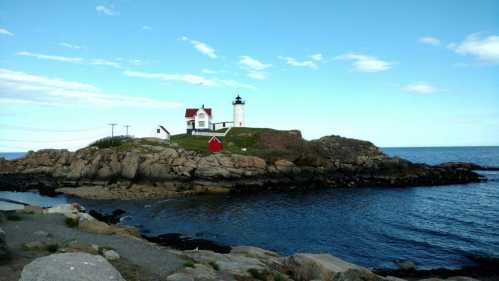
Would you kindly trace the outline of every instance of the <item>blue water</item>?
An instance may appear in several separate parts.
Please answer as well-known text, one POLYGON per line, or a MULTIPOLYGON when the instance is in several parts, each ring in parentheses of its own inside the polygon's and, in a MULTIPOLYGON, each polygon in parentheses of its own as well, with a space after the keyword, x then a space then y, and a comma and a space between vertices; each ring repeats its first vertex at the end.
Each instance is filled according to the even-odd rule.
MULTIPOLYGON (((231 245, 253 245, 274 250, 285 255, 300 252, 330 253, 349 261, 369 267, 394 267, 394 260, 405 259, 415 261, 420 268, 444 267, 455 268, 471 263, 466 256, 471 253, 487 255, 499 255, 499 172, 485 172, 488 182, 464 185, 432 187, 332 189, 302 193, 268 193, 257 195, 224 196, 154 201, 106 201, 76 200, 87 207, 109 212, 115 208, 122 208, 130 214, 123 223, 139 226, 153 234, 177 232, 218 241, 231 245)), ((437 163, 448 161, 470 161, 489 166, 499 166, 499 147, 460 148, 386 148, 386 152, 391 155, 397 155, 416 162, 437 163)))
POLYGON ((2 157, 8 160, 12 160, 19 159, 25 156, 26 154, 26 152, 0 152, 0 158, 2 158, 2 157))

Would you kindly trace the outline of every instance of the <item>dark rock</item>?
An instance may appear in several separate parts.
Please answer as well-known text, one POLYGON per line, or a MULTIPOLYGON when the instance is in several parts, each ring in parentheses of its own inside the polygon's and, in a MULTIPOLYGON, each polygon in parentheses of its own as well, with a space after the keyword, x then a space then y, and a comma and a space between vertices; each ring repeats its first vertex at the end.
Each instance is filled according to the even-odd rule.
POLYGON ((6 262, 10 259, 10 252, 7 246, 6 237, 6 235, 2 228, 0 228, 0 264, 2 264, 6 262))
POLYGON ((408 270, 400 268, 398 269, 374 269, 373 272, 382 276, 393 276, 401 278, 420 279, 436 277, 444 279, 459 276, 466 276, 479 279, 483 278, 489 280, 499 280, 499 257, 493 257, 477 255, 470 255, 469 257, 476 265, 467 266, 457 269, 438 268, 426 270, 420 270, 416 269, 412 270, 408 270))
POLYGON ((120 218, 126 213, 124 210, 120 209, 112 210, 114 211, 110 214, 104 214, 92 209, 92 210, 89 211, 89 214, 96 219, 100 221, 104 222, 108 224, 116 224, 120 222, 120 218))
POLYGON ((157 236, 147 236, 143 235, 142 237, 147 240, 154 243, 164 246, 169 247, 180 250, 192 250, 196 249, 203 250, 208 250, 219 253, 230 253, 232 248, 229 246, 221 244, 220 243, 205 239, 194 239, 190 237, 185 236, 179 233, 170 233, 166 234, 162 234, 157 236))

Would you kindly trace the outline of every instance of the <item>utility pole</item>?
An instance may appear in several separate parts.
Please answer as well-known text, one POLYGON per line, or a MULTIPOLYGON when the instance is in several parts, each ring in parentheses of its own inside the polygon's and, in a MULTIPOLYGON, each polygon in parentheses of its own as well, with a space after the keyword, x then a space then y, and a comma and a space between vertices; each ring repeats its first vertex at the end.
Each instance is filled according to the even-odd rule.
POLYGON ((130 126, 131 128, 131 125, 124 125, 124 126, 126 129, 126 136, 128 136, 128 130, 130 126))
POLYGON ((111 137, 114 137, 114 127, 118 124, 116 123, 111 123, 107 125, 110 125, 112 130, 111 131, 111 137))

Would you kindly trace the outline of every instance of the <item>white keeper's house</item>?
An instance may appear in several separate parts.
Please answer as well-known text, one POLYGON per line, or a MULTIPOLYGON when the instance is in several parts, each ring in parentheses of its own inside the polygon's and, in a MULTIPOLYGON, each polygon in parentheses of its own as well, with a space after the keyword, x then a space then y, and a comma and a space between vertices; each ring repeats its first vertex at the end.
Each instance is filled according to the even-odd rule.
POLYGON ((213 112, 212 108, 207 108, 203 105, 202 107, 198 108, 187 108, 185 112, 185 117, 187 134, 195 134, 199 132, 211 132, 225 128, 236 127, 245 127, 244 112, 245 101, 238 95, 232 103, 233 107, 233 121, 229 121, 213 122, 213 112))

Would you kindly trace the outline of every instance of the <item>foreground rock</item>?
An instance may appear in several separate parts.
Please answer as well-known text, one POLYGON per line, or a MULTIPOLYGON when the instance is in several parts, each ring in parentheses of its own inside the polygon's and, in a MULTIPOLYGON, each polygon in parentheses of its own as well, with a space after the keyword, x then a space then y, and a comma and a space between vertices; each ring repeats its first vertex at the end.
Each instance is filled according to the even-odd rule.
POLYGON ((0 230, 0 264, 6 262, 10 257, 10 253, 7 246, 6 237, 5 233, 1 227, 0 230))
POLYGON ((304 140, 298 131, 270 131, 258 136, 253 152, 229 153, 221 153, 208 155, 161 143, 142 140, 134 140, 124 146, 101 149, 94 147, 89 147, 73 152, 65 150, 43 150, 29 153, 25 158, 11 161, 0 159, 0 186, 2 190, 26 191, 36 189, 45 194, 53 194, 57 191, 71 195, 94 199, 144 199, 232 192, 255 192, 270 190, 308 189, 326 187, 446 185, 480 181, 481 177, 472 171, 476 166, 462 164, 433 166, 413 163, 396 157, 389 157, 370 142, 344 138, 337 136, 330 136, 311 141, 304 140))
POLYGON ((104 258, 100 256, 83 253, 64 253, 60 254, 54 254, 36 259, 31 263, 24 267, 19 281, 79 281, 83 280, 92 281, 102 281, 106 280, 125 281, 119 272, 104 258))

